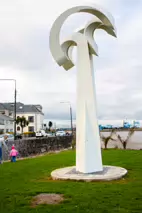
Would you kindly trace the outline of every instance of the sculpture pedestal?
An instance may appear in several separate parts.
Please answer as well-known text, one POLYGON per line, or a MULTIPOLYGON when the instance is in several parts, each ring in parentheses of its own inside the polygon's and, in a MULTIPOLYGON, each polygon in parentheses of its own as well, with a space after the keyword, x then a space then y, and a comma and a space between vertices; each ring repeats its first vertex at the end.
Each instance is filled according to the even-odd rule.
POLYGON ((114 166, 103 166, 103 170, 102 172, 98 172, 87 174, 81 173, 76 171, 76 167, 74 166, 72 167, 67 167, 55 170, 51 173, 51 176, 53 180, 66 180, 83 181, 87 182, 96 181, 109 181, 116 180, 121 178, 127 174, 127 170, 123 168, 114 166))

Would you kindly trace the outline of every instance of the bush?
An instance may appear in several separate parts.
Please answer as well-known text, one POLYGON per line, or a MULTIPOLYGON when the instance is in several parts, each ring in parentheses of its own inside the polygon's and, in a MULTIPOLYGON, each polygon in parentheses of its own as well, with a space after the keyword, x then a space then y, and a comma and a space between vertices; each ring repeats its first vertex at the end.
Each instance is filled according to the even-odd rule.
POLYGON ((25 137, 35 137, 35 132, 24 132, 23 135, 25 137))
POLYGON ((8 132, 8 134, 14 134, 14 132, 8 132))

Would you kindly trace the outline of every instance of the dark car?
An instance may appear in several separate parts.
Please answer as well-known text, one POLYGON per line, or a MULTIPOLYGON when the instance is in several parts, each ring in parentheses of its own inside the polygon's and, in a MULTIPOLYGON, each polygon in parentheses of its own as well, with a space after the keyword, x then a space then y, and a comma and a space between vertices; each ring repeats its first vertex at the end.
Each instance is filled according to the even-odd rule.
POLYGON ((22 139, 22 134, 16 134, 16 139, 22 139))

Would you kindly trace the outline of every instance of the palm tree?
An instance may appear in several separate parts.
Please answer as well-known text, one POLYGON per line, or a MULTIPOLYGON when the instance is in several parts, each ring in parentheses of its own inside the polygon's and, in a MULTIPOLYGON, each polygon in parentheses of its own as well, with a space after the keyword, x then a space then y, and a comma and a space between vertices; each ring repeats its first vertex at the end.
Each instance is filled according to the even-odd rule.
POLYGON ((111 141, 115 141, 116 140, 111 137, 114 135, 114 134, 116 130, 114 129, 112 129, 111 134, 109 136, 105 137, 104 135, 100 135, 101 138, 104 143, 105 149, 107 149, 108 142, 111 140, 111 141))
POLYGON ((131 137, 134 133, 135 132, 135 128, 134 127, 130 129, 129 128, 128 134, 126 138, 127 139, 122 139, 122 137, 118 134, 117 136, 119 140, 122 144, 124 149, 126 149, 128 142, 131 137))
POLYGON ((50 120, 48 124, 49 128, 49 132, 50 131, 53 124, 50 120))
POLYGON ((18 126, 19 124, 22 130, 22 134, 23 132, 24 127, 28 126, 29 125, 29 121, 27 120, 26 119, 24 116, 20 117, 18 116, 16 120, 16 123, 18 126))

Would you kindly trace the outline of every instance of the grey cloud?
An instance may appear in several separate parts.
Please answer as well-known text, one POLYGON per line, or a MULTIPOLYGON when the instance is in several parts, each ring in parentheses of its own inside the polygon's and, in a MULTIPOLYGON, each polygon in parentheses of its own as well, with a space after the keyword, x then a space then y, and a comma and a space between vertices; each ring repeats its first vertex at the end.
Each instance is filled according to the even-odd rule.
MULTIPOLYGON (((142 54, 142 41, 141 37, 142 33, 141 22, 141 13, 140 9, 142 5, 141 1, 137 1, 137 5, 133 0, 119 1, 109 0, 104 3, 116 18, 116 25, 118 33, 118 38, 116 39, 100 31, 96 33, 95 37, 99 50, 99 57, 96 57, 94 61, 97 97, 98 103, 98 118, 101 119, 105 118, 112 119, 120 119, 125 117, 130 118, 141 118, 141 107, 142 101, 141 97, 136 95, 141 94, 142 88, 141 80, 142 78, 142 62, 141 58, 142 54)), ((42 18, 40 17, 40 23, 32 24, 26 28, 17 35, 18 29, 14 28, 9 31, 9 35, 0 39, 0 71, 3 77, 11 76, 13 72, 17 72, 18 84, 18 100, 30 104, 35 104, 39 103, 43 105, 46 118, 65 119, 69 118, 68 106, 64 106, 58 103, 62 100, 66 100, 71 101, 73 109, 73 115, 75 119, 76 101, 76 67, 67 73, 54 62, 49 50, 49 26, 44 19, 44 23, 42 26, 42 18), (3 67, 8 67, 7 72, 3 73, 3 67), (11 40, 11 35, 16 37, 11 40)), ((61 36, 62 38, 73 32, 77 28, 88 19, 90 19, 90 16, 80 14, 77 19, 73 16, 65 24, 61 36)))
MULTIPOLYGON (((45 118, 51 119, 64 120, 70 120, 70 113, 68 109, 68 111, 66 110, 59 112, 61 111, 57 108, 56 108, 49 109, 51 108, 47 109, 50 111, 45 113, 45 118)), ((72 113, 72 116, 73 120, 76 119, 76 114, 74 110, 72 113)))
POLYGON ((49 30, 40 28, 35 30, 35 29, 27 34, 25 34, 24 39, 20 38, 19 37, 20 43, 17 47, 16 41, 12 44, 0 44, 0 65, 3 66, 12 66, 13 68, 20 69, 35 70, 44 69, 48 65, 49 51, 48 44, 49 30))

